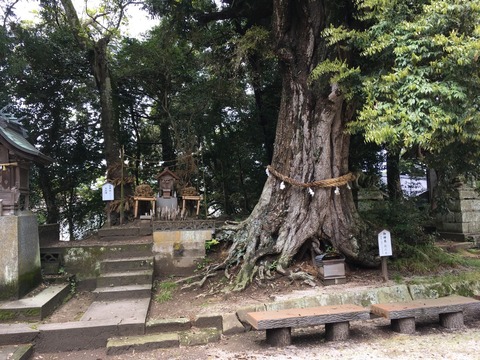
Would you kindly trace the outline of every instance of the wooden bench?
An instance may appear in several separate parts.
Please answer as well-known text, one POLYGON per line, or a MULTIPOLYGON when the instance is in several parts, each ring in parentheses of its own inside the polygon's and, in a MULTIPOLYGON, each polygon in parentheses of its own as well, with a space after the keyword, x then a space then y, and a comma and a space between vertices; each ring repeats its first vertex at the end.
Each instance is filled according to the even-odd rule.
POLYGON ((350 321, 371 319, 369 310, 356 305, 346 304, 341 305, 325 306, 310 308, 289 309, 270 311, 250 312, 246 314, 246 319, 252 326, 255 330, 266 330, 266 342, 274 347, 286 346, 291 344, 291 328, 321 325, 325 324, 325 334, 327 340, 344 340, 348 338, 350 321))
POLYGON ((371 305, 371 312, 376 315, 384 317, 391 320, 391 326, 394 331, 401 333, 410 334, 415 332, 415 318, 422 316, 439 316, 440 325, 446 328, 458 328, 463 326, 463 315, 464 311, 480 310, 480 301, 471 298, 460 296, 449 296, 440 298, 416 300, 405 302, 378 304, 371 305))

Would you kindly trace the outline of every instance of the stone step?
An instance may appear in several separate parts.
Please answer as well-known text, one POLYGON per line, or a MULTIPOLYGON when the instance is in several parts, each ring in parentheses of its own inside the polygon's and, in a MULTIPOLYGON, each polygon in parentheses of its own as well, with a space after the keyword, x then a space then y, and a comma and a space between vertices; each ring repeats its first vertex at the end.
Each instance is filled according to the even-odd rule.
POLYGON ((11 345, 23 343, 32 343, 39 333, 38 329, 35 329, 33 323, 32 325, 19 323, 21 324, 0 324, 0 345, 11 345))
POLYGON ((109 339, 107 343, 107 355, 119 355, 129 353, 146 351, 161 348, 167 348, 183 346, 205 345, 209 343, 219 341, 221 337, 221 332, 215 328, 206 328, 187 331, 183 331, 171 333, 165 333, 149 334, 145 335, 114 338, 109 339))
POLYGON ((155 319, 149 320, 146 324, 146 334, 153 334, 164 333, 189 330, 192 326, 192 321, 188 318, 171 318, 169 319, 155 319))
POLYGON ((93 292, 97 301, 113 301, 123 299, 127 299, 147 297, 151 296, 152 286, 151 284, 136 284, 132 285, 119 286, 107 287, 100 287, 96 288, 93 292))
POLYGON ((20 344, 18 345, 0 346, 0 359, 17 360, 26 360, 30 359, 30 358, 33 353, 33 344, 20 344))
POLYGON ((130 285, 139 284, 152 284, 153 280, 153 270, 140 270, 138 271, 121 272, 109 273, 100 275, 97 279, 97 288, 102 288, 109 287, 130 285))
POLYGON ((146 270, 153 269, 154 259, 151 255, 146 257, 140 257, 120 259, 110 259, 102 260, 100 265, 100 269, 101 273, 116 272, 123 272, 131 270, 146 270))
POLYGON ((42 324, 38 325, 39 333, 35 340, 35 351, 41 353, 48 353, 105 348, 108 338, 119 336, 139 335, 144 333, 144 322, 140 321, 126 321, 123 319, 111 319, 107 320, 102 320, 80 321, 61 323, 42 324))
POLYGON ((41 320, 52 314, 55 309, 60 306, 70 293, 70 284, 57 284, 55 285, 51 285, 34 296, 7 302, 0 304, 0 318, 2 322, 15 321, 36 321, 41 320))

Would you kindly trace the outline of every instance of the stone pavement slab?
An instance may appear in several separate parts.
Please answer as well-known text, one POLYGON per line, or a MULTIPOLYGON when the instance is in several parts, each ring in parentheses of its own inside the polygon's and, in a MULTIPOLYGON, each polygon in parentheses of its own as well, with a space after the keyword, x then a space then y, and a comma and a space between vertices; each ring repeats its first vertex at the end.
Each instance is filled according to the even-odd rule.
POLYGON ((29 360, 33 352, 33 346, 30 344, 21 344, 23 345, 18 345, 0 346, 0 359, 15 360, 29 360))
POLYGON ((103 320, 116 321, 117 323, 128 322, 128 323, 137 322, 145 323, 151 298, 141 298, 139 299, 126 299, 114 301, 96 301, 91 304, 80 320, 81 321, 94 321, 103 320))

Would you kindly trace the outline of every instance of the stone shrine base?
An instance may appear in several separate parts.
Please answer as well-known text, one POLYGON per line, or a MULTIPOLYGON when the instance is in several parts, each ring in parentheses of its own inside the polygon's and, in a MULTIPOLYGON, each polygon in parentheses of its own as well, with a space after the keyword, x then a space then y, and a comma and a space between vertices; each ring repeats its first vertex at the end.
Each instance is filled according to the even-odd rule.
POLYGON ((0 300, 11 299, 18 299, 40 284, 41 279, 40 249, 39 245, 38 226, 36 216, 30 212, 21 212, 17 215, 0 216, 0 244, 2 248, 2 265, 0 268, 0 300))

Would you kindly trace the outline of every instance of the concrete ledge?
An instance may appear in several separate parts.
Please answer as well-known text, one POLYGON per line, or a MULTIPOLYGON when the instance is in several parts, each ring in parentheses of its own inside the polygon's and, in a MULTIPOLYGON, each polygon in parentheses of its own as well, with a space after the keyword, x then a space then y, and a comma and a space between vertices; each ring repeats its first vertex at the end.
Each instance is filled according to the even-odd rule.
POLYGON ((0 345, 9 345, 23 343, 28 343, 33 342, 38 335, 39 331, 31 328, 28 324, 0 324, 0 345))
POLYGON ((140 335, 144 333, 144 323, 119 323, 116 321, 80 321, 76 322, 45 324, 38 326, 39 334, 36 340, 35 349, 39 352, 57 352, 90 349, 95 349, 105 347, 109 338, 117 336, 140 335))
POLYGON ((41 320, 50 315, 64 300, 69 295, 70 289, 70 284, 60 284, 58 285, 51 285, 40 293, 32 297, 8 302, 0 306, 0 317, 3 321, 14 320, 41 320))
POLYGON ((107 355, 118 355, 131 352, 146 351, 161 348, 165 348, 178 347, 180 343, 178 334, 174 333, 164 333, 160 334, 154 334, 132 337, 114 338, 108 339, 107 346, 107 355))

